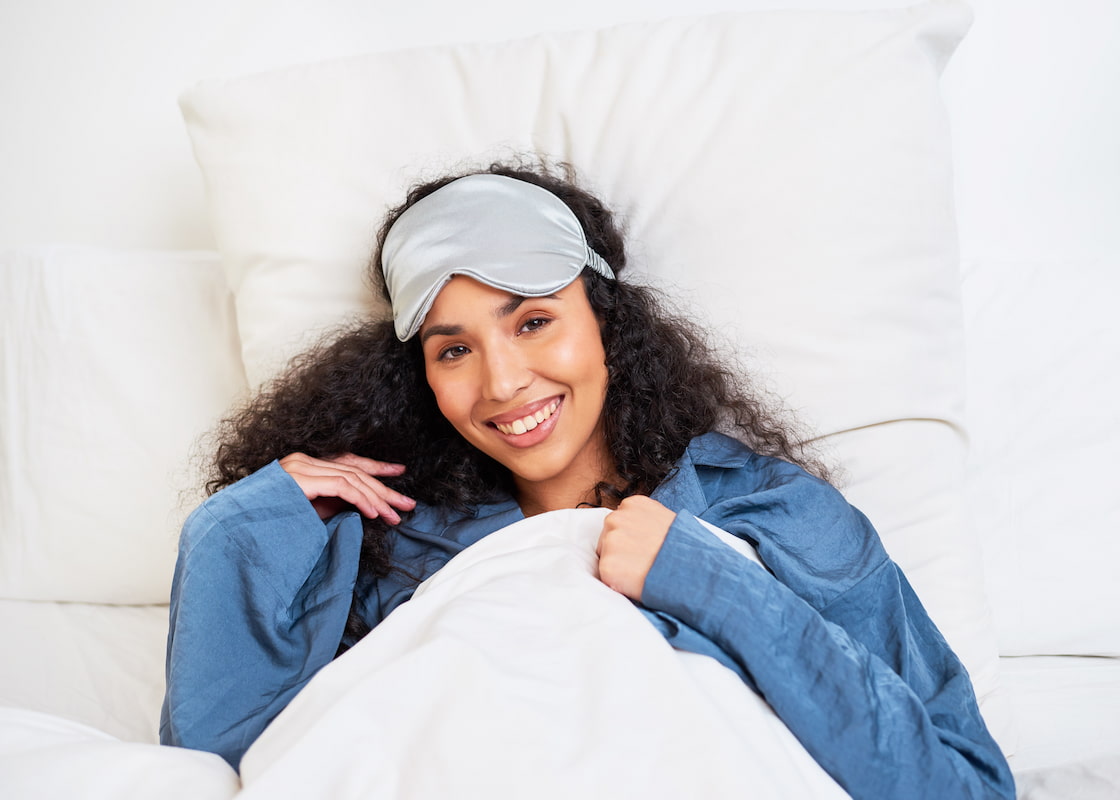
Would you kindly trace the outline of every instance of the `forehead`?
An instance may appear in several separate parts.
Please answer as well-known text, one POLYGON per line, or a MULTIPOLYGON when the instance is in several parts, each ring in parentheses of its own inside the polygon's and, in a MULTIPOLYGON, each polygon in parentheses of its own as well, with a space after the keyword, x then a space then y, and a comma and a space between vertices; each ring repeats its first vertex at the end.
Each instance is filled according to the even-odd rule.
POLYGON ((490 306, 504 304, 519 296, 511 292, 490 286, 468 276, 457 275, 452 277, 439 291, 425 320, 425 324, 438 316, 476 309, 481 306, 490 306))
POLYGON ((453 276, 439 291, 421 327, 421 333, 434 326, 463 325, 473 320, 490 318, 499 319, 511 313, 525 303, 536 301, 548 304, 566 301, 578 303, 580 299, 587 304, 581 281, 577 280, 547 296, 532 298, 495 288, 467 276, 453 276))

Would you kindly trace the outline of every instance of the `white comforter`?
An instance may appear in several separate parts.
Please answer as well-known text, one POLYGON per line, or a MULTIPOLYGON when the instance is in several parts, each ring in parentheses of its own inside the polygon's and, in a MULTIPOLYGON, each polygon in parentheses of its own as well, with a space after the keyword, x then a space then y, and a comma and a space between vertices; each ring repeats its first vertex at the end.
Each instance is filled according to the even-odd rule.
POLYGON ((594 547, 606 511, 573 510, 541 515, 496 532, 456 557, 356 647, 321 671, 246 753, 240 782, 219 757, 191 751, 121 742, 73 723, 20 710, 0 710, 0 794, 6 798, 61 797, 307 798, 846 797, 802 748, 764 702, 713 659, 674 651, 629 602, 597 581, 594 547))

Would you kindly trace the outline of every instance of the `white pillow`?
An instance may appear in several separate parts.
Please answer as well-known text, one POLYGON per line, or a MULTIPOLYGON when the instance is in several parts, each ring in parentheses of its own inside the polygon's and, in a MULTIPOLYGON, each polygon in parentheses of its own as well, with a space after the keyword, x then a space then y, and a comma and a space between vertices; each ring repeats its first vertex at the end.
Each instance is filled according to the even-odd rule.
POLYGON ((1115 399, 1120 391, 1120 337, 1116 332, 1116 299, 1120 294, 1120 276, 1114 263, 1067 261, 1026 262, 983 259, 966 265, 964 289, 968 343, 969 426, 973 435, 969 463, 969 499, 977 534, 982 541, 1001 654, 1009 655, 1078 654, 1120 656, 1120 583, 1115 574, 1120 558, 1120 497, 1116 485, 1116 446, 1120 439, 1120 422, 1115 399))
POLYGON ((124 252, 87 248, 51 247, 0 254, 0 343, 4 354, 0 388, 0 598, 136 604, 168 602, 183 493, 190 489, 189 454, 196 437, 210 426, 245 385, 237 351, 232 304, 215 253, 124 252))
POLYGON ((381 218, 414 180, 512 151, 528 150, 569 161, 628 223, 635 272, 672 287, 716 329, 751 354, 764 377, 821 434, 842 434, 852 487, 936 619, 971 671, 982 697, 994 691, 998 666, 975 549, 961 522, 963 355, 948 127, 938 88, 939 73, 971 21, 961 2, 932 2, 910 9, 855 13, 793 12, 734 13, 543 36, 501 44, 451 46, 356 57, 237 79, 202 83, 182 96, 181 104, 211 202, 214 229, 236 297, 244 360, 251 384, 265 379, 313 333, 375 308, 361 277, 381 218))

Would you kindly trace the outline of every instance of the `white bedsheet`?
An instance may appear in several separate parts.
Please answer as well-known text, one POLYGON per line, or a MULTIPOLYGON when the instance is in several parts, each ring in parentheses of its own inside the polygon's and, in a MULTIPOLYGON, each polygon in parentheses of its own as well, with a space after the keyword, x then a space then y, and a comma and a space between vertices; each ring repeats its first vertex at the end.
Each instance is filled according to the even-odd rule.
POLYGON ((1002 658, 1002 684, 1012 704, 1019 730, 1018 745, 1010 763, 1015 774, 1019 799, 1024 800, 1113 800, 1120 797, 1120 658, 1060 656, 1002 658))
POLYGON ((41 712, 15 708, 0 708, 0 796, 6 800, 180 800, 227 800, 237 793, 239 786, 237 774, 218 756, 211 753, 121 740, 101 731, 74 721, 41 712))

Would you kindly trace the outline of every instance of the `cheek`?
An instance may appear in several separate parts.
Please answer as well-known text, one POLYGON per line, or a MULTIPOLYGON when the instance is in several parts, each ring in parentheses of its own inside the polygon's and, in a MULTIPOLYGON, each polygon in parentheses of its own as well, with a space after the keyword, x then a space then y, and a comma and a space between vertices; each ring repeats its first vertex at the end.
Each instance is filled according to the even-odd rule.
POLYGON ((605 356, 601 341, 597 336, 573 337, 549 352, 547 361, 552 374, 563 383, 582 386, 585 393, 590 389, 598 389, 605 395, 608 378, 605 356))
POLYGON ((427 382, 435 397, 441 413, 450 419, 449 412, 450 408, 454 401, 455 393, 451 387, 451 382, 439 376, 433 376, 432 370, 427 370, 426 374, 427 382))
POLYGON ((428 383, 434 395, 441 414, 461 433, 470 416, 471 406, 470 396, 463 382, 447 376, 439 376, 433 377, 430 371, 428 377, 428 383))

